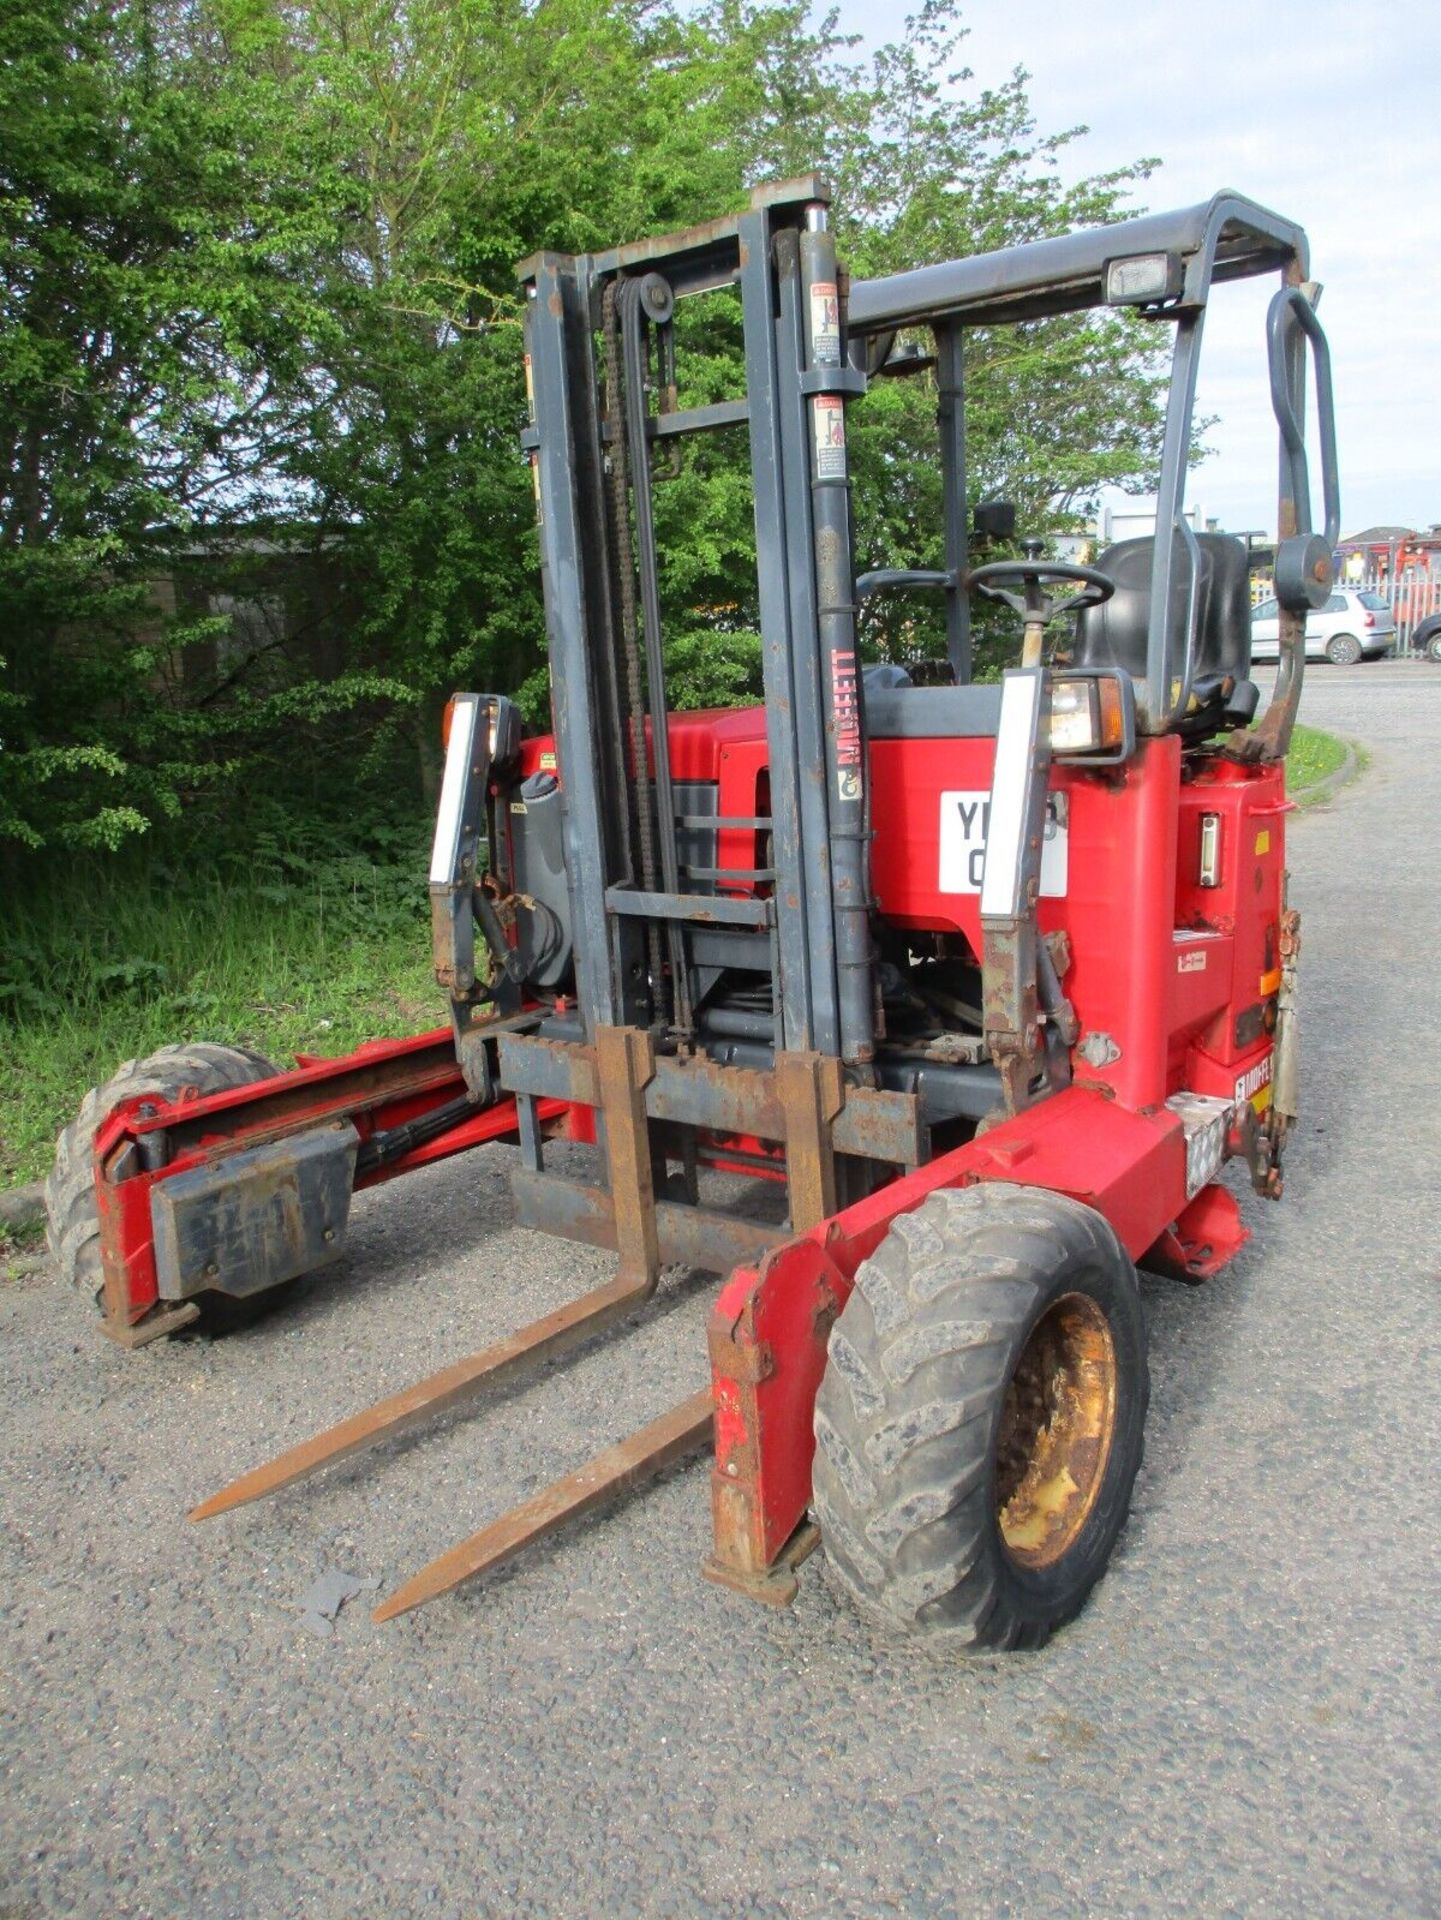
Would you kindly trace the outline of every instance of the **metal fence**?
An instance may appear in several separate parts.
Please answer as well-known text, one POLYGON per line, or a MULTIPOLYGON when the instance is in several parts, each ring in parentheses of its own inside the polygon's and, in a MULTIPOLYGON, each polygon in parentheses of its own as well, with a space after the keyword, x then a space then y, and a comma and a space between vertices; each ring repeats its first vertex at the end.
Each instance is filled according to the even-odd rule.
MULTIPOLYGON (((1434 575, 1430 570, 1407 568, 1398 580, 1386 574, 1369 571, 1359 578, 1342 573, 1336 583, 1338 587, 1375 593, 1384 599, 1391 610, 1397 627, 1397 637, 1392 649, 1392 657, 1418 658, 1426 649, 1414 646, 1413 636, 1418 625, 1431 615, 1441 611, 1441 567, 1434 575)), ((1253 605, 1273 594, 1274 590, 1269 574, 1253 576, 1252 593, 1253 605)))
POLYGON ((1340 584, 1373 592, 1385 599, 1391 608, 1397 627, 1397 639, 1392 649, 1395 657, 1417 657, 1419 650, 1413 645, 1412 637, 1417 626, 1430 615, 1441 610, 1441 576, 1425 571, 1407 569, 1399 579, 1369 574, 1360 580, 1345 578, 1340 584))

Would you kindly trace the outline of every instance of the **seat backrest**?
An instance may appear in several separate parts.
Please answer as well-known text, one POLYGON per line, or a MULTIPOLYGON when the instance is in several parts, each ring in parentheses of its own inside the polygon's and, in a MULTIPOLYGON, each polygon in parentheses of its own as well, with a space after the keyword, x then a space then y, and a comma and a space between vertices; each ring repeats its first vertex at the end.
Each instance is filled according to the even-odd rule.
MULTIPOLYGON (((1204 532, 1196 536, 1199 563, 1197 645, 1194 677, 1196 685, 1223 675, 1242 681, 1249 675, 1251 655, 1249 568, 1246 546, 1235 536, 1204 532)), ((1155 544, 1153 536, 1118 542, 1101 553, 1094 565, 1115 580, 1116 590, 1111 599, 1078 615, 1075 661, 1078 666, 1121 666, 1138 679, 1145 678, 1150 607, 1150 583, 1155 544)), ((1172 586, 1172 632, 1183 634, 1190 589, 1190 570, 1179 540, 1172 586)))

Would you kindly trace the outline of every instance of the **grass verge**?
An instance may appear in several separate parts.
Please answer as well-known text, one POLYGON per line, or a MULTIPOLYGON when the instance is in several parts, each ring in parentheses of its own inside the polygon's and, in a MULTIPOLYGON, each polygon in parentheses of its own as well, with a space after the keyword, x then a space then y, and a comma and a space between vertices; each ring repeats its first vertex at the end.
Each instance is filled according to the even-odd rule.
POLYGON ((1354 760, 1354 771, 1360 771, 1366 763, 1365 753, 1334 734, 1298 723, 1294 729, 1287 764, 1287 787, 1290 797, 1303 806, 1325 796, 1320 789, 1346 766, 1348 752, 1354 760))
POLYGON ((109 1077, 122 1062, 183 1040, 244 1042, 285 1067, 297 1051, 339 1055, 372 1038, 406 1034, 444 1023, 445 1010, 431 979, 424 856, 417 850, 384 856, 271 842, 206 868, 136 855, 123 863, 53 864, 54 887, 31 886, 8 903, 0 955, 0 1188, 22 1184, 48 1171, 56 1132, 67 1123, 87 1088, 109 1077))

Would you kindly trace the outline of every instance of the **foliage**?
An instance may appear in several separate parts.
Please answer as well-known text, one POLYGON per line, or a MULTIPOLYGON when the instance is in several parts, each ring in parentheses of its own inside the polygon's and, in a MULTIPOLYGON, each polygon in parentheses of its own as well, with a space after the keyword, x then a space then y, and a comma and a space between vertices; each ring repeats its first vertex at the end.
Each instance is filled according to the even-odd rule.
MULTIPOLYGON (((0 428, 0 628, 7 636, 0 714, 0 843, 105 848, 180 810, 192 793, 239 771, 252 747, 272 741, 286 710, 242 687, 218 709, 214 642, 225 623, 156 592, 199 542, 238 517, 261 529, 288 493, 288 467, 315 396, 313 343, 338 325, 312 270, 327 222, 303 172, 285 164, 276 102, 259 88, 213 82, 182 34, 186 17, 152 4, 113 8, 96 0, 42 0, 0 16, 0 428)), ((321 702, 331 712, 365 694, 403 697, 402 683, 373 672, 328 689, 321 702)))
MULTIPOLYGON (((37 0, 0 18, 0 633, 0 848, 109 850, 157 821, 211 811, 246 783, 283 787, 302 753, 362 789, 407 741, 411 806, 433 764, 438 704, 461 681, 525 690, 533 715, 544 713, 543 648, 528 478, 515 441, 523 410, 514 260, 535 247, 581 249, 689 223, 738 203, 749 180, 818 164, 837 181, 843 252, 866 275, 1116 217, 1141 167, 1068 186, 1059 169, 1067 137, 1036 134, 1020 77, 981 93, 958 66, 954 0, 931 0, 896 44, 867 61, 796 5, 728 0, 349 0, 37 0), (273 592, 278 548, 342 568, 347 591, 307 645, 236 643, 233 610, 273 592)), ((1025 524, 1053 526, 1107 480, 1143 484, 1154 456, 1157 419, 1145 334, 1126 323, 1061 320, 975 344, 970 369, 974 484, 1019 499, 1025 524)), ((751 504, 742 451, 694 451, 657 500, 675 695, 684 703, 731 699, 757 684, 751 504)), ((854 417, 862 558, 934 565, 939 537, 931 381, 879 382, 854 417)), ((736 391, 739 331, 723 300, 683 324, 701 388, 736 391)), ((902 652, 935 644, 923 608, 877 641, 902 652)))
POLYGON ((122 1059, 147 1053, 186 1034, 253 1045, 284 1067, 297 1049, 327 1053, 350 1050, 370 1037, 411 1033, 441 1023, 445 1013, 430 974, 421 822, 397 828, 386 812, 344 817, 319 801, 306 814, 258 795, 247 804, 231 845, 216 859, 210 838, 163 823, 89 876, 84 898, 72 887, 33 888, 7 902, 6 937, 0 949, 0 1188, 44 1172, 56 1132, 68 1121, 85 1088, 108 1077, 122 1059))
MULTIPOLYGON (((1111 222, 1135 212, 1126 197, 1154 164, 1146 161, 1068 184, 1060 165, 1078 129, 1038 134, 1019 71, 1001 88, 970 91, 971 73, 958 63, 964 36, 946 0, 928 0, 902 41, 877 53, 860 94, 864 112, 828 138, 827 161, 836 181, 838 243, 854 277, 870 278, 1111 222)), ((1102 312, 966 331, 965 361, 968 499, 1005 498, 1016 502, 1019 530, 1044 536, 1080 528, 1106 484, 1140 488, 1154 483, 1163 429, 1164 381, 1154 331, 1130 316, 1102 312)), ((875 380, 849 422, 859 566, 944 566, 935 374, 875 380)), ((872 650, 891 658, 929 657, 945 652, 938 596, 883 597, 866 622, 872 650)), ((897 341, 897 353, 931 354, 931 337, 923 333, 897 341)), ((983 607, 976 622, 982 636, 991 624, 983 607)))
MULTIPOLYGON (((1068 185, 1060 166, 1075 130, 1041 137, 1029 112, 1021 73, 999 89, 974 92, 958 54, 965 36, 950 0, 928 0, 901 40, 863 63, 830 38, 776 45, 766 86, 776 110, 757 130, 756 170, 785 175, 817 167, 835 183, 838 248, 853 277, 868 278, 1117 220, 1134 212, 1126 195, 1150 170, 1147 161, 1068 185)), ((1140 489, 1154 483, 1164 423, 1164 369, 1154 328, 1126 314, 1101 313, 967 332, 968 499, 1003 497, 1016 501, 1021 529, 1048 535, 1080 528, 1106 484, 1140 489)), ((742 670, 757 690, 759 651, 751 583, 754 543, 745 449, 698 453, 657 498, 669 656, 680 700, 726 698, 742 670)), ((859 566, 941 567, 944 563, 935 376, 928 370, 909 378, 876 380, 847 418, 859 566)), ((681 309, 678 355, 691 377, 691 405, 740 391, 738 313, 720 297, 699 325, 681 309)), ((944 633, 938 596, 883 596, 868 606, 862 641, 869 655, 908 660, 943 654, 944 633)), ((1008 627, 983 606, 975 615, 982 666, 1015 643, 1008 627)), ((897 346, 929 355, 930 336, 922 334, 897 346)))

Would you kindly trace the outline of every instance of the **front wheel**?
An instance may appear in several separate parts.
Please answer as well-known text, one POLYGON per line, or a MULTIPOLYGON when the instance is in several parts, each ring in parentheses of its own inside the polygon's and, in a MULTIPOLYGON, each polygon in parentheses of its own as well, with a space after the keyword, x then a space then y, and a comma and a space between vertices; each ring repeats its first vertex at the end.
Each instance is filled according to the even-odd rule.
POLYGON ((1327 657, 1333 665, 1348 666, 1357 664, 1362 658, 1363 651, 1359 638, 1350 634, 1339 634, 1332 637, 1327 644, 1326 651, 1327 657))
POLYGON ((1427 643, 1426 650, 1427 658, 1433 662, 1441 663, 1441 629, 1432 634, 1427 643))
POLYGON ((916 1212, 899 1217, 876 1252, 859 1270, 852 1294, 834 1328, 815 1410, 814 1503, 828 1562, 849 1597, 874 1623, 962 1650, 1035 1648, 1075 1615, 1103 1571, 1125 1521, 1140 1462, 1149 1389, 1144 1316, 1134 1268, 1103 1216, 1077 1202, 1041 1189, 993 1183, 935 1193, 916 1212))

